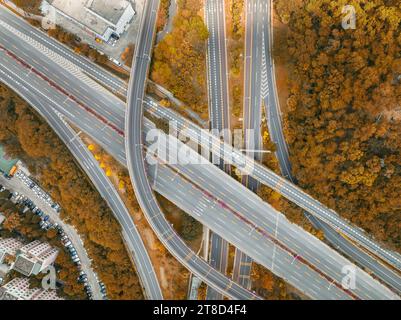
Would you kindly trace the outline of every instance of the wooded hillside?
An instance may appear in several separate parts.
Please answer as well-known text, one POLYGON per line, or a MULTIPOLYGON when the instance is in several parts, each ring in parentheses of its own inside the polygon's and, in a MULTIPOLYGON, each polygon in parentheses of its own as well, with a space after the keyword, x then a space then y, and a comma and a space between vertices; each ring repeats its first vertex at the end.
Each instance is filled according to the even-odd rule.
POLYGON ((137 277, 120 236, 120 227, 109 208, 74 161, 68 150, 47 124, 29 108, 27 104, 2 84, 0 84, 0 113, 2 117, 0 124, 0 142, 5 148, 9 155, 20 158, 28 164, 31 172, 40 180, 41 184, 63 208, 62 218, 77 228, 84 240, 87 251, 101 280, 106 284, 108 295, 111 299, 143 299, 140 285, 137 277))
POLYGON ((355 0, 351 1, 313 0, 304 0, 301 5, 295 6, 286 0, 278 0, 275 5, 284 23, 288 23, 289 36, 285 45, 275 51, 279 54, 285 50, 289 52, 290 96, 287 102, 286 135, 290 148, 293 171, 301 187, 312 195, 380 240, 401 249, 401 163, 400 159, 401 143, 401 11, 398 0, 355 0), (356 29, 343 30, 341 23, 344 16, 341 12, 344 5, 353 5, 356 10, 356 29))

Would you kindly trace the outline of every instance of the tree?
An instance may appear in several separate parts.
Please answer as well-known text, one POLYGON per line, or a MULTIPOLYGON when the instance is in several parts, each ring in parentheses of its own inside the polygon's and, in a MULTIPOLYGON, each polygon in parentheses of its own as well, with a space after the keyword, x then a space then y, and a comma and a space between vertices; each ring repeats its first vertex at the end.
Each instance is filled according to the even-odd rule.
POLYGON ((291 75, 285 120, 286 136, 289 144, 293 172, 302 188, 316 198, 391 246, 400 249, 401 237, 394 230, 400 226, 401 210, 399 196, 401 189, 399 182, 401 171, 397 170, 401 149, 400 121, 393 119, 401 100, 401 87, 396 80, 400 69, 400 51, 401 10, 397 2, 380 0, 364 1, 305 0, 301 2, 278 0, 276 6, 280 16, 287 25, 287 41, 274 42, 281 47, 274 52, 289 52, 288 74, 291 75), (346 4, 352 4, 357 10, 357 30, 344 30, 341 26, 341 9, 346 4))

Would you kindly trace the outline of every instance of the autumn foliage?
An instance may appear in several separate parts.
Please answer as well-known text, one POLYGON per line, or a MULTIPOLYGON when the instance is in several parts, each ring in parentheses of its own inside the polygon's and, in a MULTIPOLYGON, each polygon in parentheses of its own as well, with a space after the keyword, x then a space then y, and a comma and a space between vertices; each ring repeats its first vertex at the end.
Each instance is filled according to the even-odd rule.
POLYGON ((0 113, 2 117, 0 124, 0 142, 5 148, 8 154, 23 160, 29 165, 29 169, 40 181, 43 186, 62 207, 62 218, 68 223, 73 225, 83 237, 87 251, 100 278, 107 286, 108 296, 112 299, 143 299, 139 282, 123 243, 120 233, 120 227, 105 202, 90 183, 88 179, 75 163, 69 151, 45 122, 30 109, 28 105, 4 86, 0 84, 0 113))
POLYGON ((399 1, 374 0, 364 1, 347 1, 313 0, 295 1, 298 5, 286 0, 278 0, 275 5, 283 22, 288 23, 288 36, 286 44, 276 52, 289 52, 290 95, 286 107, 286 135, 290 148, 293 171, 298 182, 307 192, 381 240, 397 248, 401 249, 401 165, 400 161, 401 145, 401 124, 399 115, 401 104, 401 12, 399 1), (356 10, 357 24, 355 29, 344 30, 341 24, 343 16, 342 9, 344 5, 353 5, 356 10))
POLYGON ((196 111, 207 115, 207 95, 205 73, 205 68, 206 40, 208 37, 208 31, 199 12, 202 7, 202 3, 197 0, 180 0, 178 3, 178 11, 173 23, 173 30, 155 47, 152 67, 151 72, 151 79, 155 82, 167 88, 179 99, 196 111))

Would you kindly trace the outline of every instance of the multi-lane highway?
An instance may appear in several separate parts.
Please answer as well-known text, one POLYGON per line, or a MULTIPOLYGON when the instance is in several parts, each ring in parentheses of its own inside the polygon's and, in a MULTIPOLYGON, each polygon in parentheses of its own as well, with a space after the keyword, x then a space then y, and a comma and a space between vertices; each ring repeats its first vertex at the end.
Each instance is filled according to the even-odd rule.
POLYGON ((137 40, 127 99, 128 108, 125 121, 127 164, 137 199, 150 225, 166 248, 185 266, 211 287, 231 298, 253 299, 257 298, 253 293, 244 289, 210 266, 207 262, 200 258, 185 244, 165 218, 161 209, 154 195, 146 174, 142 133, 144 115, 143 101, 147 75, 150 63, 157 16, 157 10, 159 6, 159 0, 148 0, 145 5, 141 23, 141 29, 137 40))
MULTIPOLYGON (((262 153, 263 145, 261 131, 261 118, 262 114, 261 97, 261 71, 259 68, 262 56, 258 41, 261 37, 261 30, 262 26, 261 21, 262 15, 258 0, 248 0, 245 4, 245 27, 244 78, 243 126, 244 146, 246 154, 250 157, 258 161, 262 160, 262 153)), ((250 287, 250 276, 252 261, 248 256, 236 249, 235 255, 233 275, 243 286, 250 287)), ((242 178, 242 183, 254 192, 257 192, 259 182, 245 174, 242 178)))
MULTIPOLYGON (((244 87, 243 122, 244 138, 244 147, 248 156, 259 161, 262 159, 262 153, 263 145, 261 132, 262 112, 261 90, 262 70, 260 67, 262 64, 262 51, 259 45, 263 35, 262 31, 263 25, 262 26, 263 13, 261 6, 260 0, 248 0, 246 3, 246 18, 245 41, 244 74, 245 72, 244 87)), ((251 190, 257 190, 257 181, 251 178, 247 177, 246 182, 251 190)))
POLYGON ((41 46, 43 54, 47 54, 50 59, 54 58, 53 52, 63 59, 71 62, 70 67, 73 68, 78 68, 95 80, 111 90, 124 96, 126 95, 126 90, 127 86, 126 82, 96 65, 90 60, 83 56, 75 54, 71 49, 54 39, 48 36, 47 34, 32 26, 22 18, 13 13, 4 6, 0 4, 0 19, 37 43, 37 47, 41 46))
MULTIPOLYGON (((91 101, 91 99, 88 99, 88 101, 91 101)), ((39 60, 40 62, 40 58, 39 56, 39 60)), ((35 58, 34 57, 34 59, 35 59, 35 58)), ((45 67, 46 69, 46 66, 45 67)), ((65 101, 65 98, 64 99, 65 101)), ((92 100, 92 102, 93 102, 93 101, 92 100)), ((92 104, 91 103, 91 105, 92 105, 92 104)), ((106 107, 106 109, 107 109, 107 108, 106 107)))
MULTIPOLYGON (((271 0, 261 0, 263 4, 261 10, 263 13, 263 41, 258 44, 263 49, 266 59, 262 61, 261 70, 267 69, 267 76, 263 85, 266 88, 264 97, 265 107, 265 112, 268 116, 268 127, 271 139, 277 146, 276 154, 280 167, 282 175, 291 181, 294 181, 291 171, 291 164, 289 158, 289 153, 282 126, 282 121, 275 74, 275 66, 272 54, 273 40, 273 5, 271 0)), ((392 271, 385 267, 371 256, 349 241, 324 222, 309 214, 305 213, 307 217, 316 228, 324 232, 326 239, 336 248, 361 266, 369 270, 383 281, 394 288, 398 288, 397 276, 392 271)))
MULTIPOLYGON (((205 5, 205 21, 209 31, 209 37, 207 43, 207 68, 208 90, 208 100, 210 129, 215 130, 218 136, 225 129, 230 129, 230 115, 227 59, 226 36, 225 7, 224 0, 206 0, 205 5)), ((211 240, 209 261, 212 266, 223 273, 227 272, 229 244, 216 234, 211 232, 210 239, 211 240)), ((208 288, 206 299, 211 300, 221 300, 223 296, 211 288, 208 288)), ((219 167, 223 170, 229 170, 229 167, 225 168, 224 162, 219 160, 219 167)), ((226 142, 230 144, 231 136, 223 136, 226 142)))
MULTIPOLYGON (((46 90, 44 85, 39 84, 38 86, 43 90, 46 91, 48 90, 46 90)), ((19 74, 23 75, 23 72, 11 72, 11 74, 19 74)), ((35 78, 33 76, 29 78, 30 82, 33 82, 33 78, 35 78)), ((33 90, 30 90, 35 93, 35 92, 31 87, 27 87, 33 90)), ((10 61, 8 64, 12 64, 10 61)), ((61 99, 62 101, 65 99, 61 99)), ((70 110, 71 112, 74 110, 70 110)), ((27 77, 26 80, 28 79, 27 77)), ((77 118, 72 118, 75 119, 77 118)), ((76 107, 75 109, 77 109, 76 107)), ((11 57, 10 58, 11 60, 11 57)))
MULTIPOLYGON (((62 99, 63 102, 65 99, 62 99)), ((19 72, 15 73, 18 74, 18 73, 19 72)), ((98 135, 97 135, 98 137, 100 136, 98 135)), ((20 71, 19 73, 21 73, 20 71)))
MULTIPOLYGON (((229 192, 223 192, 227 194, 225 199, 224 197, 224 201, 228 201, 231 198, 238 192, 235 191, 239 188, 234 186, 233 191, 229 192)), ((191 180, 196 181, 199 183, 202 181, 200 177, 201 177, 200 173, 199 172, 192 176, 191 175, 191 180)), ((226 176, 223 172, 218 170, 216 167, 212 166, 218 172, 223 175, 224 178, 222 179, 221 183, 222 183, 226 180, 227 180, 226 176)), ((240 199, 238 202, 237 206, 241 204, 243 202, 247 202, 249 197, 247 196, 246 195, 246 199, 240 199)), ((41 84, 37 84, 41 89, 42 90, 46 92, 49 89, 45 89, 45 85, 41 84)), ((11 75, 19 74, 23 74, 23 72, 19 71, 13 71, 12 70, 11 75)), ((215 176, 215 172, 207 175, 209 179, 209 180, 215 176)), ((226 188, 223 183, 222 185, 221 186, 221 190, 226 190, 226 188)), ((210 181, 204 180, 207 181, 207 185, 212 184, 212 181, 210 181)), ((33 77, 29 78, 31 83, 34 77, 32 76, 33 77)), ((76 117, 72 117, 72 119, 76 121, 76 117)), ((257 198, 256 195, 252 194, 253 196, 257 198)), ((14 64, 11 62, 7 63, 10 64, 14 64)), ((20 69, 23 66, 19 65, 20 69)), ((73 112, 73 109, 70 109, 71 112, 73 112)), ((181 168, 182 171, 186 168, 181 168)), ((27 81, 28 77, 24 80, 27 81)), ((60 99, 62 101, 66 99, 60 99)), ((74 110, 78 108, 76 106, 74 110)), ((273 221, 277 221, 274 218, 273 221)), ((253 242, 251 241, 247 241, 251 243, 253 242)), ((256 210, 262 212, 264 211, 256 210)), ((15 60, 14 63, 15 65, 15 60)), ((68 117, 68 112, 67 115, 68 117)), ((193 202, 196 203, 198 202, 193 202)))
MULTIPOLYGON (((16 80, 14 76, 14 72, 10 67, 13 63, 11 58, 4 55, 4 51, 0 50, 2 58, 0 62, 0 80, 8 85, 24 99, 33 106, 38 113, 45 119, 66 145, 99 192, 108 204, 121 226, 124 239, 129 249, 144 291, 145 296, 149 299, 163 299, 162 293, 152 264, 142 240, 128 211, 114 187, 103 171, 94 157, 88 150, 77 135, 62 118, 59 112, 55 111, 56 104, 50 99, 46 99, 46 95, 37 95, 25 82, 16 80)), ((26 81, 33 82, 34 79, 25 77, 26 81)))
MULTIPOLYGON (((175 203, 180 203, 184 210, 225 239, 251 256, 255 261, 268 268, 315 299, 318 295, 335 298, 335 292, 324 292, 341 283, 344 276, 344 272, 348 266, 355 268, 358 286, 352 289, 349 297, 362 299, 391 298, 397 298, 396 296, 358 268, 354 267, 352 263, 295 224, 290 223, 283 214, 279 213, 249 190, 245 190, 240 193, 236 192, 241 185, 233 179, 229 183, 225 173, 206 161, 202 162, 196 161, 199 156, 196 152, 178 142, 171 141, 169 151, 174 153, 174 148, 189 156, 189 163, 183 164, 170 164, 168 157, 165 153, 159 154, 161 163, 166 163, 178 173, 170 174, 171 179, 164 177, 159 180, 156 176, 156 183, 164 184, 166 194, 172 180, 178 181, 177 174, 183 176, 185 180, 179 182, 180 192, 176 190, 170 195, 175 203), (289 276, 293 271, 287 270, 283 273, 275 265, 277 259, 282 259, 278 252, 292 253, 293 260, 298 260, 308 268, 297 275, 289 276), (292 281, 292 278, 305 279, 311 272, 315 272, 314 277, 327 281, 326 286, 321 283, 317 293, 313 293, 305 284, 292 281), (193 197, 196 190, 208 195, 208 199, 199 203, 195 202, 193 197), (203 181, 207 182, 208 189, 204 190, 201 186, 203 181), (190 202, 191 210, 188 206, 185 202, 190 202), (265 246, 271 246, 271 251, 265 246), (204 205, 209 202, 209 206, 204 205)), ((158 141, 160 146, 165 146, 164 140, 165 136, 161 134, 158 141)), ((156 174, 159 175, 164 168, 159 167, 156 174)), ((151 128, 145 128, 145 132, 151 128)), ((155 152, 154 148, 150 149, 155 152)))
MULTIPOLYGON (((222 184, 224 179, 225 181, 226 179, 225 175, 224 173, 213 166, 210 166, 216 170, 218 171, 216 172, 209 173, 206 171, 204 171, 207 177, 216 177, 216 174, 224 175, 222 177, 222 181, 219 179, 218 183, 213 187, 216 188, 221 188, 221 190, 226 190, 227 188, 222 184), (221 185, 220 186, 220 187, 217 186, 221 185)), ((205 179, 204 175, 202 178, 201 172, 203 172, 203 170, 200 172, 195 173, 193 176, 190 176, 191 181, 197 181, 198 183, 203 179, 205 179)), ((235 195, 237 188, 235 185, 232 190, 233 194, 229 194, 227 198, 235 198, 235 195)), ((243 200, 245 199, 241 199, 237 202, 236 207, 240 210, 241 203, 247 202, 243 200)), ((249 241, 245 242, 241 240, 238 244, 239 247, 244 248, 242 243, 253 243, 253 241, 249 241)), ((226 223, 220 228, 219 232, 222 232, 221 229, 226 229, 226 223)), ((286 271, 284 275, 283 276, 286 280, 286 275, 290 274, 290 271, 286 271)), ((251 195, 244 195, 246 199, 251 199, 251 195)), ((259 256, 262 256, 265 250, 261 250, 261 253, 259 253, 259 256)), ((266 262, 261 261, 261 263, 264 263, 264 265, 270 265, 266 262)), ((311 292, 312 297, 316 297, 316 295, 313 295, 313 292, 311 292)), ((212 181, 208 181, 208 185, 212 183, 212 181)), ((217 231, 216 226, 212 229, 217 231)), ((256 210, 256 212, 262 212, 264 211, 256 210)), ((235 230, 235 228, 234 228, 230 228, 228 229, 235 230)), ((275 217, 272 221, 276 221, 275 217)), ((186 168, 181 168, 182 171, 186 168)), ((263 243, 263 237, 262 239, 258 239, 261 240, 263 243)), ((278 259, 279 255, 275 257, 278 259)), ((252 195, 257 198, 253 193, 252 195)), ((253 256, 258 257, 253 254, 253 256)), ((257 223, 258 225, 261 223, 257 223)), ((250 250, 252 249, 248 249, 246 250, 250 250)), ((244 210, 247 211, 247 210, 248 209, 244 210)), ((269 231, 272 232, 272 230, 269 231)), ((196 165, 195 168, 197 167, 196 165)), ((184 189, 185 190, 188 188, 184 189)), ((225 201, 227 200, 226 198, 225 201)), ((220 211, 222 210, 217 210, 220 211)), ((325 251, 327 250, 322 250, 325 251)))
MULTIPOLYGON (((229 98, 228 75, 226 36, 226 29, 224 1, 220 0, 207 0, 205 3, 205 21, 209 31, 209 35, 207 49, 207 64, 208 86, 209 116, 211 124, 211 128, 221 131, 224 129, 230 129, 230 111, 229 98)), ((225 140, 230 143, 231 138, 227 136, 225 140)))
POLYGON ((360 228, 353 226, 335 212, 311 197, 291 182, 279 176, 269 169, 258 163, 237 149, 215 137, 198 126, 181 117, 171 110, 162 108, 157 105, 152 105, 148 111, 168 121, 174 121, 181 134, 185 133, 188 138, 199 143, 201 147, 212 152, 221 157, 228 163, 237 167, 240 171, 253 177, 263 184, 273 189, 312 215, 325 222, 336 230, 340 231, 373 254, 380 257, 398 269, 401 269, 401 255, 383 248, 367 235, 360 228))

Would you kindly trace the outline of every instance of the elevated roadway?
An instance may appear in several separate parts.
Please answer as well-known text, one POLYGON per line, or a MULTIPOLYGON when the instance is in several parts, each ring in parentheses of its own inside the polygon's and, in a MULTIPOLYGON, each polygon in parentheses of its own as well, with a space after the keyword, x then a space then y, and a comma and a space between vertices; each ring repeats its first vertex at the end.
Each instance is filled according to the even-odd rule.
POLYGON ((148 180, 145 166, 142 134, 143 122, 143 101, 147 76, 155 31, 157 12, 159 5, 159 0, 148 0, 145 4, 141 22, 141 29, 137 40, 127 99, 128 108, 125 120, 125 143, 127 155, 127 165, 135 192, 138 201, 148 222, 160 240, 175 258, 211 287, 233 299, 253 299, 257 298, 253 293, 241 287, 213 268, 205 261, 197 256, 182 240, 165 218, 163 213, 158 204, 148 180))
MULTIPOLYGON (((209 117, 210 129, 217 131, 218 135, 225 129, 230 129, 230 114, 227 58, 226 37, 225 4, 224 0, 206 0, 204 9, 205 13, 205 22, 209 32, 209 37, 207 43, 207 71, 208 95, 209 117)), ((210 252, 209 261, 212 266, 224 274, 227 272, 229 244, 217 234, 211 232, 210 237, 210 252)), ((207 288, 206 300, 222 300, 223 296, 211 288, 207 288)), ((229 171, 230 169, 224 165, 223 161, 218 160, 213 163, 219 163, 220 169, 229 171)), ((224 138, 227 143, 230 143, 231 137, 226 135, 224 138)))
MULTIPOLYGON (((112 184, 105 174, 92 154, 90 153, 76 133, 63 119, 60 113, 53 108, 55 104, 44 96, 38 95, 24 83, 16 80, 9 75, 14 73, 8 68, 11 62, 5 63, 4 56, 0 63, 0 80, 8 85, 32 106, 48 123, 66 145, 70 151, 111 209, 122 228, 122 233, 134 262, 137 273, 144 290, 144 294, 148 299, 159 300, 163 298, 156 274, 146 249, 129 213, 120 197, 112 184)), ((0 55, 4 52, 0 51, 0 55)), ((27 78, 28 81, 32 80, 27 78)))
POLYGON ((105 127, 106 127, 106 126, 105 125, 105 127))

